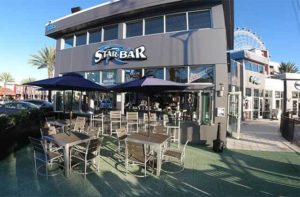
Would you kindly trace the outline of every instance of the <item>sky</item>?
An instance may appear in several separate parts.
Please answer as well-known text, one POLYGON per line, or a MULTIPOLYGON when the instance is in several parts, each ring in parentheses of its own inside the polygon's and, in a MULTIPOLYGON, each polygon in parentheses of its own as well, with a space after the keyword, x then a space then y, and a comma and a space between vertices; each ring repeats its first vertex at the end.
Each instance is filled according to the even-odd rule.
MULTIPOLYGON (((47 69, 39 69, 27 63, 31 54, 36 54, 38 51, 46 46, 55 46, 55 40, 46 37, 44 29, 47 22, 69 14, 70 8, 78 6, 84 9, 107 1, 108 0, 6 0, 1 2, 0 11, 0 20, 1 24, 0 37, 0 74, 4 72, 9 72, 17 82, 30 77, 37 80, 47 78, 47 69)), ((235 27, 243 27, 249 29, 259 35, 262 39, 270 52, 271 60, 280 62, 292 61, 300 68, 300 0, 235 0, 234 15, 235 19, 235 27)))

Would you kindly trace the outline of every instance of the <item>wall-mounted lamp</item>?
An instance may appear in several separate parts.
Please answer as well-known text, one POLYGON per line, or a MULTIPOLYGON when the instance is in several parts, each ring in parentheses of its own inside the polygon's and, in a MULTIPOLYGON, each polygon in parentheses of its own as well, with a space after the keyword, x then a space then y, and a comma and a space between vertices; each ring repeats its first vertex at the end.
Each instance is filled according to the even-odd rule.
POLYGON ((224 89, 225 91, 224 84, 222 83, 219 84, 220 88, 219 86, 218 96, 221 97, 224 95, 224 89))

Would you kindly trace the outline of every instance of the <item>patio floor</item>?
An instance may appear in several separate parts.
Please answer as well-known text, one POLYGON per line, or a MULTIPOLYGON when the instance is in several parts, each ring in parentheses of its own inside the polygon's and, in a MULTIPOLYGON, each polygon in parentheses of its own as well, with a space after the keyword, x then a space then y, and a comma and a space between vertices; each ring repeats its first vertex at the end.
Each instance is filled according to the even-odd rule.
POLYGON ((226 150, 221 154, 217 154, 211 151, 211 148, 200 146, 188 146, 186 152, 185 169, 182 173, 170 174, 162 172, 161 177, 151 176, 144 178, 137 178, 129 174, 125 176, 123 164, 117 161, 118 155, 114 151, 116 148, 114 140, 107 137, 101 152, 101 169, 99 173, 91 174, 87 176, 86 181, 81 175, 73 173, 69 178, 65 178, 63 174, 53 177, 49 177, 49 180, 42 176, 35 176, 32 155, 31 147, 27 146, 17 151, 4 160, 0 161, 0 196, 190 196, 295 196, 299 196, 300 192, 300 155, 294 152, 270 152, 238 150, 226 150))

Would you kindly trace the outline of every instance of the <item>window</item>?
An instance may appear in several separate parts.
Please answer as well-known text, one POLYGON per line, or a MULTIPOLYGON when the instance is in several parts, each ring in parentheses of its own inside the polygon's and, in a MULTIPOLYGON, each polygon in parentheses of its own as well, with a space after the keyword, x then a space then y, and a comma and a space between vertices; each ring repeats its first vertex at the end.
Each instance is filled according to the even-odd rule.
POLYGON ((251 71, 252 71, 252 65, 247 61, 245 61, 245 69, 251 71))
POLYGON ((125 82, 128 82, 142 77, 142 69, 127 69, 129 70, 125 70, 125 82))
POLYGON ((105 41, 111 40, 118 39, 118 25, 114 25, 112 26, 108 26, 103 28, 104 32, 104 41, 105 41))
POLYGON ((204 124, 208 124, 211 122, 211 118, 212 112, 211 114, 212 105, 212 101, 210 93, 204 92, 202 93, 201 94, 201 123, 204 124))
POLYGON ((265 90, 265 97, 272 97, 272 90, 265 90))
POLYGON ((100 72, 98 71, 96 72, 86 72, 86 78, 89 80, 99 84, 100 82, 100 72))
POLYGON ((158 17, 145 19, 145 34, 149 34, 162 33, 164 32, 164 21, 163 16, 160 16, 158 17))
POLYGON ((210 11, 199 11, 195 12, 190 12, 188 13, 189 23, 189 29, 196 29, 207 28, 211 28, 211 22, 210 11))
POLYGON ((95 31, 90 31, 89 34, 89 42, 90 44, 93 43, 101 42, 101 30, 93 30, 95 31))
POLYGON ((141 20, 137 21, 128 23, 126 23, 126 37, 131 37, 143 35, 143 21, 141 20))
POLYGON ((281 98, 281 92, 279 91, 275 91, 275 98, 281 98))
POLYGON ((237 66, 238 68, 238 63, 235 61, 231 61, 230 68, 231 77, 238 77, 238 69, 237 66))
POLYGON ((183 83, 187 83, 187 67, 176 67, 174 68, 167 68, 166 71, 166 80, 174 81, 176 82, 183 83))
POLYGON ((297 111, 298 101, 297 100, 293 100, 292 103, 292 113, 293 115, 297 115, 297 111))
POLYGON ((153 75, 155 77, 160 79, 164 79, 164 69, 162 68, 152 68, 148 69, 145 69, 145 73, 144 74, 145 76, 149 75, 153 75))
POLYGON ((73 46, 74 39, 73 36, 68 36, 70 37, 66 37, 64 40, 64 49, 72 48, 73 46))
POLYGON ((252 93, 251 88, 246 88, 245 91, 245 95, 251 97, 252 95, 252 93))
POLYGON ((166 30, 167 32, 176 31, 187 30, 186 17, 186 13, 181 13, 183 14, 167 15, 166 18, 166 30))
POLYGON ((254 97, 259 97, 259 90, 258 89, 254 89, 254 97))
POLYGON ((87 38, 86 33, 83 34, 80 34, 76 35, 76 46, 79 46, 87 44, 86 43, 86 36, 87 38))
POLYGON ((110 70, 108 71, 102 71, 102 84, 107 85, 111 85, 116 84, 117 75, 117 71, 115 70, 110 70))
POLYGON ((258 72, 263 74, 264 68, 264 66, 260 65, 258 67, 258 72))
POLYGON ((190 72, 189 77, 190 83, 214 83, 214 66, 200 66, 198 67, 190 67, 190 72))

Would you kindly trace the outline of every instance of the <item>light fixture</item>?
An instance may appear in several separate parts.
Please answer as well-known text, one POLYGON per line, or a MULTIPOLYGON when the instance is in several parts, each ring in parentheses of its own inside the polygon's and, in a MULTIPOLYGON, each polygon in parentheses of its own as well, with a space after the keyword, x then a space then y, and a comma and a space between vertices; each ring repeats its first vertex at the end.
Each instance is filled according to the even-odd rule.
POLYGON ((224 95, 224 89, 225 91, 224 84, 222 83, 219 84, 220 88, 219 86, 218 96, 221 97, 224 95))

